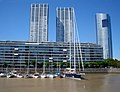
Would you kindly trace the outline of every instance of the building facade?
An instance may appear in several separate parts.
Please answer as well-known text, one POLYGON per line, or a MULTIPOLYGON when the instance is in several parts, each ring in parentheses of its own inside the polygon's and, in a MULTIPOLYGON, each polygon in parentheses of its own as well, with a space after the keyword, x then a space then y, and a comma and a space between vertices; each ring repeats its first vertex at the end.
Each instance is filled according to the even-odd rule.
MULTIPOLYGON (((30 61, 37 60, 39 62, 48 61, 52 59, 53 62, 57 62, 61 61, 65 62, 69 62, 70 56, 70 48, 69 43, 59 42, 46 42, 38 43, 34 42, 34 43, 23 41, 0 41, 0 62, 21 62, 30 61)), ((97 61, 102 61, 103 59, 103 50, 101 46, 91 43, 81 43, 82 58, 84 62, 97 61)), ((75 54, 76 60, 77 62, 81 60, 80 52, 76 44, 76 56, 75 54)), ((71 59, 72 63, 74 59, 73 55, 74 51, 74 46, 75 45, 71 44, 71 59)))
POLYGON ((48 4, 31 4, 31 9, 30 24, 30 41, 33 42, 39 42, 37 43, 42 42, 47 42, 48 40, 48 17, 49 9, 48 4))
POLYGON ((111 29, 111 25, 110 16, 108 14, 102 13, 97 13, 96 16, 96 30, 97 44, 102 46, 103 48, 103 58, 105 59, 109 58, 113 58, 112 47, 112 40, 111 29))
POLYGON ((65 8, 60 7, 56 9, 56 41, 59 42, 73 42, 74 27, 74 8, 69 8, 65 7, 65 8))

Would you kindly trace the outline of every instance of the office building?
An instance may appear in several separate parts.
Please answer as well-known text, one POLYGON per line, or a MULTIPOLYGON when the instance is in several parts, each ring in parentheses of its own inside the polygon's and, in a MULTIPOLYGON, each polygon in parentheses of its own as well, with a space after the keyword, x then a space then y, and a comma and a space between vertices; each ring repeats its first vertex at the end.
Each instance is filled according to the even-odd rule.
MULTIPOLYGON (((40 43, 23 41, 0 41, 0 62, 21 62, 30 61, 37 60, 38 62, 49 61, 52 57, 53 62, 65 62, 63 61, 69 62, 70 56, 70 52, 69 43, 59 42, 44 42, 40 43)), ((81 43, 81 45, 82 57, 84 62, 101 61, 103 60, 103 50, 101 46, 96 44, 90 43, 81 43)), ((80 61, 81 59, 80 55, 80 51, 77 49, 76 48, 76 53, 75 58, 76 56, 76 62, 80 61)), ((71 44, 71 59, 72 63, 74 59, 73 55, 74 51, 74 44, 71 44)))
POLYGON ((74 34, 73 36, 74 32, 74 8, 66 8, 68 7, 62 8, 60 7, 56 9, 56 41, 59 42, 73 42, 74 36, 73 38, 74 34))
POLYGON ((97 30, 96 34, 97 40, 97 44, 102 46, 103 48, 103 58, 105 59, 109 58, 113 58, 113 57, 112 53, 113 55, 112 50, 112 40, 111 29, 111 25, 110 16, 108 14, 102 13, 97 13, 96 16, 96 32, 97 30))
POLYGON ((48 4, 31 4, 31 9, 30 24, 30 41, 33 42, 38 42, 36 43, 43 42, 47 42, 48 40, 48 15, 49 9, 48 4))

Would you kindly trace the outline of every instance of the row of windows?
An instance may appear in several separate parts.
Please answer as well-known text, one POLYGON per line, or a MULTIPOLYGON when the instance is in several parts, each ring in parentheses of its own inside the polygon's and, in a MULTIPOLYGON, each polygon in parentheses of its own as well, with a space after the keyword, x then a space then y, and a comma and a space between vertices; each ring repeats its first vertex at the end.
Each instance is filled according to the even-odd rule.
POLYGON ((32 7, 48 7, 48 4, 32 4, 32 7))

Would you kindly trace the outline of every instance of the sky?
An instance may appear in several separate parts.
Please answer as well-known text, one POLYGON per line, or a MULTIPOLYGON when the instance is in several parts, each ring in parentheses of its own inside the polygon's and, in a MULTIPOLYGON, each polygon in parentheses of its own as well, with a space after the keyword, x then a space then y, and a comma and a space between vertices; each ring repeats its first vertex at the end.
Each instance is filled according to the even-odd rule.
POLYGON ((96 43, 96 29, 95 18, 95 14, 100 12, 109 14, 111 18, 112 39, 113 51, 113 57, 120 60, 120 9, 120 0, 0 0, 0 40, 13 40, 22 41, 29 40, 30 21, 30 7, 31 3, 48 3, 49 5, 49 21, 48 40, 51 41, 56 41, 56 8, 59 7, 74 7, 75 12, 76 16, 77 24, 79 32, 80 40, 82 42, 89 42, 96 43))

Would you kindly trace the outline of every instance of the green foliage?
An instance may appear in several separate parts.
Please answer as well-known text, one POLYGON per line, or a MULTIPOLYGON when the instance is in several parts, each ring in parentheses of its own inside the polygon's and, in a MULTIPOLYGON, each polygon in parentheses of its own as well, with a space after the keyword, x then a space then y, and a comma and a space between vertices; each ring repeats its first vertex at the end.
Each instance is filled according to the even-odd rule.
POLYGON ((45 63, 46 68, 49 68, 50 63, 48 61, 46 62, 45 63))
POLYGON ((6 62, 4 62, 3 65, 5 68, 7 67, 8 63, 6 62))
POLYGON ((53 62, 53 68, 56 68, 57 67, 57 63, 55 62, 53 62))
POLYGON ((35 65, 36 61, 34 60, 30 62, 32 63, 31 64, 35 67, 35 65))
MULTIPOLYGON (((25 60, 25 65, 28 66, 28 60, 25 60)), ((31 64, 29 61, 29 66, 31 64)))
POLYGON ((39 62, 38 65, 39 68, 42 68, 43 66, 43 62, 39 62))
POLYGON ((117 67, 115 68, 120 67, 120 61, 119 61, 116 59, 112 59, 108 58, 110 59, 106 59, 103 61, 89 62, 84 62, 84 67, 87 68, 99 68, 112 67, 117 67))
MULTIPOLYGON (((93 61, 89 62, 84 62, 84 67, 87 68, 106 68, 113 67, 120 68, 120 61, 119 61, 116 59, 112 59, 108 58, 110 59, 105 59, 104 61, 100 61, 92 62, 93 61)), ((57 66, 57 62, 53 62, 45 61, 45 67, 48 68, 49 68, 50 65, 53 65, 53 68, 56 68, 57 66)), ((58 66, 59 64, 61 68, 65 68, 70 67, 70 62, 58 62, 58 66)), ((38 65, 38 67, 42 68, 43 66, 43 62, 39 62, 38 65)), ((31 63, 34 67, 35 66, 35 62, 37 62, 33 60, 31 63)), ((26 67, 28 64, 28 60, 25 61, 26 67)), ((77 62, 76 64, 78 68, 79 64, 79 63, 77 62)), ((82 64, 80 62, 80 68, 82 64)))

